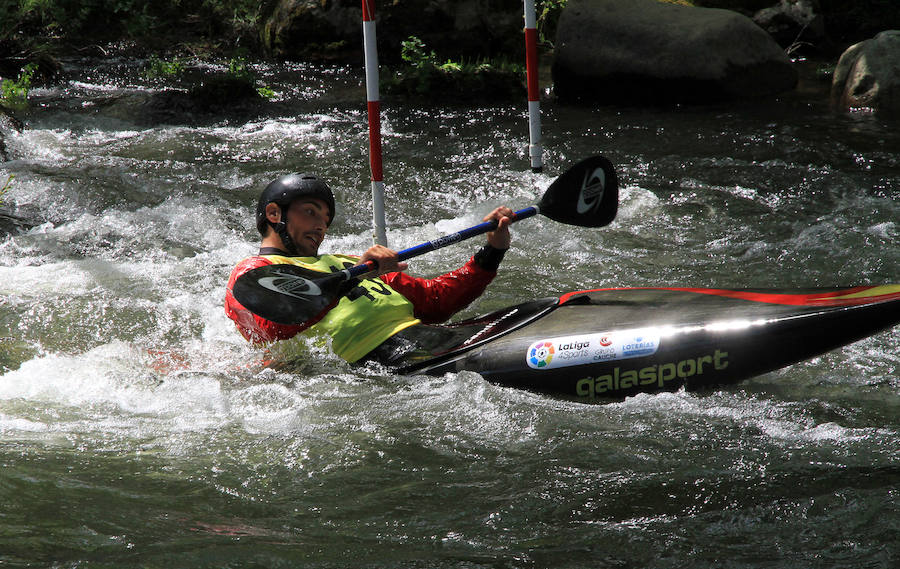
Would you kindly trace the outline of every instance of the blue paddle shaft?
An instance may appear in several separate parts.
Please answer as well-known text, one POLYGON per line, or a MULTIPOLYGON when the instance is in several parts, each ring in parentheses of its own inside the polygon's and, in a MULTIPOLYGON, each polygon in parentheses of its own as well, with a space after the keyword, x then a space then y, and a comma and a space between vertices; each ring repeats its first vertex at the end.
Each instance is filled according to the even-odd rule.
MULTIPOLYGON (((497 220, 490 220, 457 232, 402 250, 398 254, 399 261, 403 261, 468 239, 495 230, 498 224, 497 220)), ((377 265, 372 260, 352 267, 342 272, 346 275, 347 280, 361 276, 375 269, 377 265)), ((538 206, 531 206, 514 212, 511 222, 519 221, 536 215, 539 211, 538 206)))

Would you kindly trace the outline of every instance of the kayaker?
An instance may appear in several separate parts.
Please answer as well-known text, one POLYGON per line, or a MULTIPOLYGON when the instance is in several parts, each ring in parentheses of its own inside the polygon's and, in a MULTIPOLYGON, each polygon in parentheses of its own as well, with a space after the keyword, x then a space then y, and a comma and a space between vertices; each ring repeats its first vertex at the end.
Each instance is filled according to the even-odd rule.
POLYGON ((483 220, 498 220, 498 229, 487 234, 487 243, 460 268, 432 279, 417 278, 404 273, 408 263, 400 262, 395 251, 380 245, 371 246, 361 257, 337 254, 319 254, 319 248, 335 215, 335 200, 332 190, 324 181, 311 174, 297 173, 279 177, 266 186, 257 203, 256 224, 262 238, 259 253, 238 263, 232 272, 226 289, 225 310, 244 337, 257 345, 293 337, 300 333, 323 334, 331 337, 333 351, 349 362, 372 359, 389 364, 419 347, 421 337, 429 335, 429 327, 420 325, 443 322, 478 298, 493 279, 511 241, 509 225, 513 210, 503 206, 494 209, 483 220), (337 271, 369 260, 376 261, 377 272, 357 281, 332 309, 315 322, 301 325, 284 325, 265 319, 249 311, 234 298, 231 290, 237 278, 251 269, 270 264, 291 264, 323 272, 337 271))

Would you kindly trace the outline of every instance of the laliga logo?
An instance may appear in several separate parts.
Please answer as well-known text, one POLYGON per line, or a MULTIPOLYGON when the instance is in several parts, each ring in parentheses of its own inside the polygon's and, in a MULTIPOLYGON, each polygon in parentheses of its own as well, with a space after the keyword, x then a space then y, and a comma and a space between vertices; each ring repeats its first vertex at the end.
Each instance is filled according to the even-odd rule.
POLYGON ((552 360, 555 350, 552 343, 548 341, 542 341, 531 346, 527 360, 529 367, 539 369, 548 366, 552 360))

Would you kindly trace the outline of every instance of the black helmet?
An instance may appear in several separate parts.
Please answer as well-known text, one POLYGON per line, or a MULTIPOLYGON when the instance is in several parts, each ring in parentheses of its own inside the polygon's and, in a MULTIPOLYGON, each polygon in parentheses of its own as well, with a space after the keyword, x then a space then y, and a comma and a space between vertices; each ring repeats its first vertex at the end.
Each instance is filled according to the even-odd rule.
POLYGON ((335 215, 335 201, 333 193, 328 185, 314 175, 305 173, 292 173, 278 178, 267 185, 260 197, 257 205, 256 222, 259 232, 264 235, 268 224, 265 211, 266 207, 269 203, 277 203, 284 212, 293 200, 303 197, 307 197, 319 199, 326 203, 329 209, 329 226, 335 215))

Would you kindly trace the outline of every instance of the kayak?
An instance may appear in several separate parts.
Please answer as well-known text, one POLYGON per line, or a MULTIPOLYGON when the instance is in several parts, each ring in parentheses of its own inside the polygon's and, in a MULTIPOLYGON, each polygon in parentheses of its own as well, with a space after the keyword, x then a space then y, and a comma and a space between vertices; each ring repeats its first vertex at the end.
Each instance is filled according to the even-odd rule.
MULTIPOLYGON (((456 324, 414 326, 395 335, 377 348, 376 360, 393 366, 402 374, 439 374, 472 370, 493 383, 587 401, 620 398, 640 393, 694 389, 728 383, 776 370, 870 336, 900 323, 900 284, 801 290, 682 288, 615 288, 578 291, 524 303, 456 324)), ((309 326, 320 320, 347 292, 349 286, 378 267, 370 261, 328 274, 289 264, 266 265, 249 270, 234 281, 233 298, 258 316, 278 323, 309 326)), ((618 177, 609 159, 594 155, 570 167, 552 183, 537 204, 512 213, 512 222, 540 214, 560 223, 591 228, 606 226, 616 217, 618 202, 618 177)), ((396 256, 402 261, 496 229, 492 220, 401 251, 396 256)))
POLYGON ((445 331, 441 343, 412 353, 398 367, 399 373, 440 375, 449 372, 472 371, 497 384, 586 401, 622 398, 640 393, 698 389, 735 382, 794 364, 875 334, 900 323, 900 284, 823 289, 791 290, 684 288, 615 288, 579 291, 524 303, 458 323, 435 327, 445 331))

